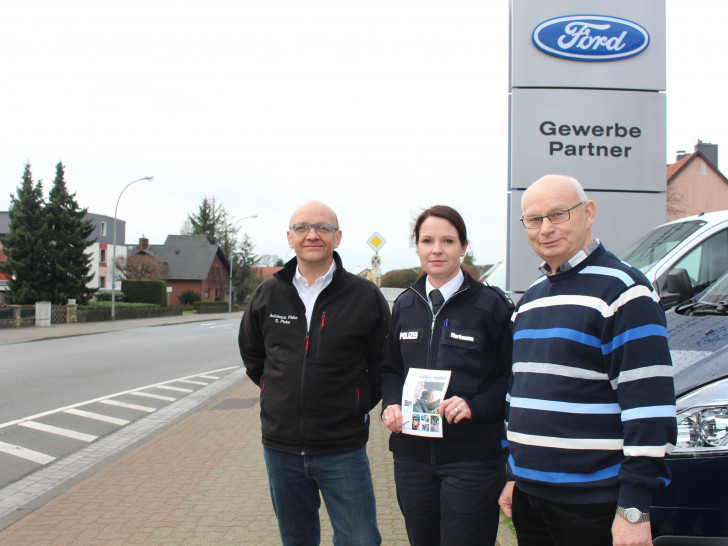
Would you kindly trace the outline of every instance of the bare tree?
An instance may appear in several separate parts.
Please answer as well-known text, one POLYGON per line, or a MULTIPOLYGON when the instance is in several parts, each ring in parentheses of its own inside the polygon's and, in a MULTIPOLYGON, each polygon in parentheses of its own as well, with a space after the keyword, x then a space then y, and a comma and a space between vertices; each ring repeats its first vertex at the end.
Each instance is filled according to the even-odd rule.
POLYGON ((152 280, 160 278, 166 269, 166 265, 160 260, 146 254, 137 254, 127 257, 121 256, 116 259, 116 269, 125 279, 148 279, 152 280))

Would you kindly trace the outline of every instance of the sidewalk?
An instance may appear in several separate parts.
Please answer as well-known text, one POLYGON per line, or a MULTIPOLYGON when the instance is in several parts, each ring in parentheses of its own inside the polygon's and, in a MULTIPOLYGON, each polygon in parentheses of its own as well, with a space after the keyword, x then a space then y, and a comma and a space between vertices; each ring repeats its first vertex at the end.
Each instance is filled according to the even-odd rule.
MULTIPOLYGON (((146 439, 136 448, 122 455, 0 532, 0 544, 86 545, 97 544, 239 544, 273 545, 280 543, 275 517, 271 506, 260 438, 258 387, 243 378, 227 391, 216 395, 163 431, 146 439)), ((376 496, 379 524, 385 545, 408 545, 403 522, 396 499, 391 456, 387 448, 388 430, 374 417, 368 449, 376 496)), ((96 332, 77 328, 85 325, 65 325, 41 329, 45 338, 96 332)), ((110 323, 116 329, 164 324, 160 318, 110 323)), ((333 533, 322 505, 322 544, 331 544, 333 533)), ((500 526, 499 546, 515 546, 515 538, 504 524, 500 526)), ((185 315, 200 320, 215 320, 234 316, 226 313, 218 315, 185 315)))

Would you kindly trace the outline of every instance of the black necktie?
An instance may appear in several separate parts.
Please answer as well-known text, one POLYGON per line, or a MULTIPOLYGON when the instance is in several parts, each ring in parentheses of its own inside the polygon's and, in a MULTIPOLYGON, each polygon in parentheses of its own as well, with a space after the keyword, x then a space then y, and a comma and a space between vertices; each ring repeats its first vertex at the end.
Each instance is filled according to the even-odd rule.
POLYGON ((435 289, 430 292, 429 296, 432 306, 433 314, 436 315, 444 302, 444 297, 438 289, 435 289))

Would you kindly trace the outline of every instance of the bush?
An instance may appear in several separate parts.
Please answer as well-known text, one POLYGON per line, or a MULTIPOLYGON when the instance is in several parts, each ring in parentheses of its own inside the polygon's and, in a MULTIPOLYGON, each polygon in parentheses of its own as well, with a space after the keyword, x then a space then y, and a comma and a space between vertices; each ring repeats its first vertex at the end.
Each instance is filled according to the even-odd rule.
POLYGON ((201 300, 200 294, 192 290, 188 290, 181 293, 179 296, 180 303, 184 305, 192 305, 201 300))
POLYGON ((161 306, 166 306, 167 302, 166 283, 160 280, 133 280, 127 279, 122 281, 122 290, 126 297, 126 301, 137 303, 149 303, 161 306))
POLYGON ((384 274, 381 279, 381 286, 384 287, 407 288, 419 278, 420 272, 420 268, 411 268, 407 269, 392 270, 384 274))
MULTIPOLYGON (((112 299, 112 292, 109 290, 105 290, 97 292, 94 299, 98 302, 106 302, 106 301, 110 302, 112 299)), ((121 302, 125 301, 125 297, 124 293, 120 291, 116 291, 114 296, 115 302, 121 302)))
POLYGON ((229 308, 229 302, 223 301, 198 301, 193 304, 194 310, 198 311, 202 307, 222 307, 229 308))

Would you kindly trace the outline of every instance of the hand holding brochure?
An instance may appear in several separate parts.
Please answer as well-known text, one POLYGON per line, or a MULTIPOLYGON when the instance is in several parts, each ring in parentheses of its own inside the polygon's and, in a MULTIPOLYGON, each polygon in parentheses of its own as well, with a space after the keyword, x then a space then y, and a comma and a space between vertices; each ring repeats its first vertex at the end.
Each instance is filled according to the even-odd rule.
POLYGON ((402 396, 402 432, 406 434, 437 438, 443 438, 441 418, 438 413, 439 406, 447 390, 451 375, 451 371, 410 368, 404 384, 402 396))

